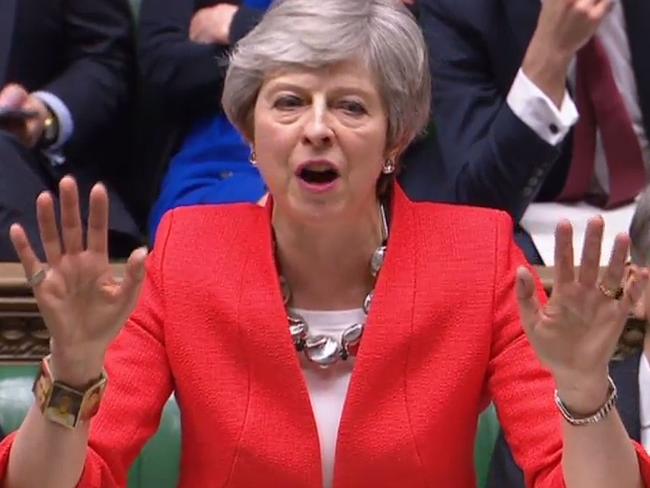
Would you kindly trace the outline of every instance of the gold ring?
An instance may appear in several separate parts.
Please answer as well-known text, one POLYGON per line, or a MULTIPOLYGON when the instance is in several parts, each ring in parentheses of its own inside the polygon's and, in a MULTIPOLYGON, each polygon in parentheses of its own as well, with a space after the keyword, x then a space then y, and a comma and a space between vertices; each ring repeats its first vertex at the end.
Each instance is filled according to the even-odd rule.
POLYGON ((47 272, 49 268, 45 266, 35 273, 28 279, 27 280, 27 284, 32 288, 36 287, 37 286, 45 279, 47 272))
POLYGON ((599 282, 598 285, 599 290, 607 297, 611 299, 619 300, 623 297, 624 291, 623 287, 618 287, 617 289, 613 290, 607 287, 601 282, 599 282))

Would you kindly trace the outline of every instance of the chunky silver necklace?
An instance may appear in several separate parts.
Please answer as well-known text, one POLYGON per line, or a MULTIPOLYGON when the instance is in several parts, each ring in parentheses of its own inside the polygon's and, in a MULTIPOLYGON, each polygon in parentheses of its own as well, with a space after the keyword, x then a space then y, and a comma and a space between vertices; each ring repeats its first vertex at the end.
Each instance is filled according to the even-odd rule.
MULTIPOLYGON (((296 350, 303 353, 308 360, 325 369, 340 360, 346 360, 357 353, 363 334, 367 318, 374 295, 374 288, 366 296, 362 304, 364 315, 362 322, 352 324, 344 330, 338 339, 325 335, 311 335, 308 324, 304 318, 298 314, 287 312, 287 317, 289 329, 296 350)), ((370 273, 376 279, 384 262, 388 237, 388 227, 384 208, 381 204, 379 209, 382 228, 382 242, 372 254, 370 262, 370 273)), ((279 277, 285 309, 291 300, 291 289, 281 273, 279 277)))

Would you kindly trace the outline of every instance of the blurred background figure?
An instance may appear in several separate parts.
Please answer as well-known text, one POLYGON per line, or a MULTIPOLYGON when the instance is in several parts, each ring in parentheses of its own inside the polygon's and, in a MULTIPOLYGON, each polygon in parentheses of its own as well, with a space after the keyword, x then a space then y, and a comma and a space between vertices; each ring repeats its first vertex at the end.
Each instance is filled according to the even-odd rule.
MULTIPOLYGON (((57 199, 57 184, 64 174, 74 174, 82 195, 87 195, 91 184, 101 180, 109 190, 112 204, 109 227, 111 257, 124 257, 141 242, 141 232, 117 187, 123 184, 119 177, 128 160, 128 140, 133 67, 132 17, 127 0, 71 1, 39 0, 3 0, 0 4, 0 233, 0 261, 13 261, 17 258, 7 236, 9 225, 16 220, 24 226, 38 253, 42 254, 34 210, 34 199, 42 190, 49 190, 57 199)), ((81 218, 88 213, 85 201, 81 218)))

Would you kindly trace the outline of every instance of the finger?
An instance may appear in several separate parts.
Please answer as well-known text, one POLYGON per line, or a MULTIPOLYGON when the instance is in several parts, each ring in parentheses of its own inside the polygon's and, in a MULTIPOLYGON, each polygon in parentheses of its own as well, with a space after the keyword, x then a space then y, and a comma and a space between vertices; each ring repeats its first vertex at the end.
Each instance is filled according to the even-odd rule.
POLYGON ((93 186, 90 194, 90 198, 87 241, 89 250, 103 255, 107 255, 108 243, 108 223, 109 207, 107 191, 103 184, 99 183, 93 186))
POLYGON ((590 18, 594 21, 598 22, 602 20, 613 8, 615 4, 612 0, 599 0, 594 7, 590 10, 590 18))
POLYGON ((623 316, 627 317, 638 301, 643 299, 644 293, 647 286, 649 278, 647 269, 642 269, 633 275, 627 282, 625 286, 623 298, 619 301, 620 311, 623 316))
POLYGON ((594 286, 598 277, 600 261, 604 223, 602 218, 599 216, 588 220, 584 242, 582 256, 579 273, 579 281, 584 285, 590 287, 594 286))
POLYGON ((35 253, 23 228, 20 224, 13 224, 10 228, 10 239, 21 263, 27 279, 33 276, 37 272, 42 269, 42 265, 35 253))
POLYGON ((60 260, 62 251, 59 233, 55 215, 54 202, 50 192, 42 192, 38 197, 36 201, 37 217, 40 236, 48 263, 53 266, 57 264, 60 260))
POLYGON ((70 176, 65 176, 60 182, 59 186, 60 194, 61 215, 62 235, 66 253, 73 254, 80 253, 83 249, 83 239, 80 213, 78 188, 75 180, 70 176))
POLYGON ((540 306, 536 291, 535 282, 531 273, 525 266, 520 266, 516 272, 516 284, 515 286, 517 299, 519 307, 522 325, 527 335, 530 335, 533 331, 534 324, 537 323, 540 313, 540 306))
POLYGON ((621 233, 616 236, 609 263, 605 271, 602 281, 603 285, 612 290, 618 289, 622 284, 629 247, 629 238, 627 234, 621 233))
POLYGON ((573 282, 575 278, 574 268, 573 247, 573 230, 569 220, 562 220, 557 224, 555 233, 554 278, 554 284, 560 284, 573 282))
POLYGON ((20 109, 30 96, 25 89, 19 85, 15 84, 8 84, 0 93, 0 106, 13 109, 20 109))
POLYGON ((201 13, 202 12, 201 10, 196 13, 192 19, 190 26, 189 32, 189 36, 190 40, 195 41, 197 40, 201 13))
POLYGON ((148 255, 148 251, 144 246, 133 251, 126 262, 124 278, 120 286, 119 297, 122 302, 124 307, 131 310, 135 305, 145 274, 145 263, 148 255))

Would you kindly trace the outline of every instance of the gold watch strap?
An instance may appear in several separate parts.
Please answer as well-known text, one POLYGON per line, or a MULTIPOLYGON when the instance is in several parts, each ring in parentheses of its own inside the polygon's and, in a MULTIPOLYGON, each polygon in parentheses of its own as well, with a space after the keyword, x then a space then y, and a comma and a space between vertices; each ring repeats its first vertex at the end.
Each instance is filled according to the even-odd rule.
POLYGON ((104 370, 99 379, 95 380, 82 390, 76 389, 54 379, 51 370, 51 358, 48 354, 42 361, 39 374, 34 382, 33 391, 37 404, 44 415, 49 420, 69 428, 74 428, 82 421, 87 421, 97 413, 108 379, 104 370))

